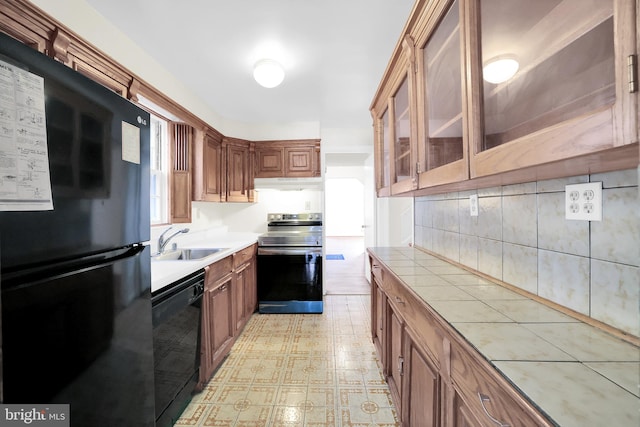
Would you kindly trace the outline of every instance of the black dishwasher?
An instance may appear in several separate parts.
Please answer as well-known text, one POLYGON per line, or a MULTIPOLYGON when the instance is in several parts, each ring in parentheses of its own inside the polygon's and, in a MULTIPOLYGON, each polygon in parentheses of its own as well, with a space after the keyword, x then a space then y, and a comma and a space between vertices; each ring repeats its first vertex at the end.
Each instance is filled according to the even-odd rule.
POLYGON ((204 290, 205 270, 200 270, 152 294, 153 336, 154 358, 156 423, 157 427, 173 426, 191 399, 199 376, 202 296, 204 290))

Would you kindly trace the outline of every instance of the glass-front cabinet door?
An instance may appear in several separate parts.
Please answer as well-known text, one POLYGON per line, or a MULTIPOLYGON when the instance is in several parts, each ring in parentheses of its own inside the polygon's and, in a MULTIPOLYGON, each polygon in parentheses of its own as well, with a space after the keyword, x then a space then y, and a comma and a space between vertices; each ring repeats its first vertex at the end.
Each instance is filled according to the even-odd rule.
POLYGON ((390 128, 390 113, 388 108, 387 108, 378 122, 377 132, 379 140, 380 153, 377 170, 381 172, 378 178, 377 187, 379 189, 385 189, 390 192, 391 181, 390 168, 391 137, 390 128))
POLYGON ((383 82, 380 87, 371 110, 375 128, 376 178, 378 196, 386 196, 403 193, 416 189, 418 185, 416 163, 416 135, 414 99, 416 94, 413 88, 415 84, 413 41, 410 37, 403 41, 403 49, 395 59, 395 67, 383 82))
POLYGON ((417 41, 419 48, 417 53, 419 122, 418 146, 419 168, 419 187, 423 188, 468 178, 468 154, 466 136, 466 96, 463 85, 464 67, 464 60, 461 34, 463 33, 460 18, 460 0, 442 2, 435 10, 429 10, 431 16, 438 19, 423 19, 424 24, 417 41))
POLYGON ((393 195, 421 190, 414 194, 429 194, 445 189, 468 189, 637 167, 638 157, 638 0, 418 0, 390 61, 371 108, 376 130, 378 195, 393 195))
POLYGON ((574 157, 601 150, 637 142, 637 114, 635 94, 629 93, 629 56, 636 56, 635 8, 632 0, 481 0, 471 0, 469 4, 469 15, 476 30, 469 40, 471 52, 478 52, 478 58, 472 58, 473 86, 480 88, 472 102, 478 114, 472 146, 471 177, 484 176, 574 157))
POLYGON ((393 134, 394 142, 394 161, 395 183, 401 183, 412 178, 412 163, 411 130, 409 100, 409 79, 405 77, 392 99, 393 106, 394 130, 393 134))

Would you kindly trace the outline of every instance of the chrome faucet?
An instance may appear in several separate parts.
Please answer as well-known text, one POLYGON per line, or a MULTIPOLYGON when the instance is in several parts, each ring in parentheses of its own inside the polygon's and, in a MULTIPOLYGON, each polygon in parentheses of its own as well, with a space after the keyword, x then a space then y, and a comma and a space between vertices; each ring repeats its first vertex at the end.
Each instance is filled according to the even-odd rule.
POLYGON ((189 232, 189 228, 185 228, 178 231, 174 233, 167 238, 165 240, 164 235, 174 227, 169 227, 168 229, 163 232, 160 236, 158 240, 158 254, 159 254, 163 253, 164 249, 168 243, 171 239, 179 234, 189 232))

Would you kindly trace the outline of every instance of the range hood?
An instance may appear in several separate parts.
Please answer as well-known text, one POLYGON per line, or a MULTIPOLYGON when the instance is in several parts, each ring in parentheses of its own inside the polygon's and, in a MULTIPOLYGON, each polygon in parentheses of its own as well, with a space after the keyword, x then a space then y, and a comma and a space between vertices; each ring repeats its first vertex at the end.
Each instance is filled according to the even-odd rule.
POLYGON ((258 191, 264 189, 269 189, 290 191, 313 190, 324 190, 324 185, 322 177, 293 178, 280 177, 278 178, 254 178, 254 189, 258 191))

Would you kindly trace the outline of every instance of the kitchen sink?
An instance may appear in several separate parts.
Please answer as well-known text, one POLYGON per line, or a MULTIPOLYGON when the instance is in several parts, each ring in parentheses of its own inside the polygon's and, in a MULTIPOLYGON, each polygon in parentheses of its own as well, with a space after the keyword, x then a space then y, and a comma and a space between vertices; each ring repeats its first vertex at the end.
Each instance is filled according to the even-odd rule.
POLYGON ((187 249, 181 249, 166 251, 161 254, 155 255, 151 258, 157 261, 196 260, 201 259, 227 249, 228 248, 191 248, 187 249))

